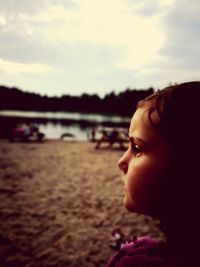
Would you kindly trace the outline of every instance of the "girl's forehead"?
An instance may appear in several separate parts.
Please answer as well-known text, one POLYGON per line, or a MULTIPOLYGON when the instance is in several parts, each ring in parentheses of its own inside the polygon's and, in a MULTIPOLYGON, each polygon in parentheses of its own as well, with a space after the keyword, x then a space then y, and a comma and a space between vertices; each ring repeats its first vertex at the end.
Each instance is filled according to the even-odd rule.
POLYGON ((140 125, 143 126, 150 128, 148 127, 152 127, 151 122, 150 124, 148 113, 149 115, 149 110, 150 109, 146 108, 140 107, 142 108, 138 108, 133 115, 131 121, 131 125, 130 125, 132 129, 134 129, 140 126, 140 125))
MULTIPOLYGON (((129 136, 135 138, 133 137, 137 137, 143 139, 148 142, 153 141, 158 138, 159 134, 160 135, 156 129, 154 128, 149 119, 149 108, 145 106, 143 107, 139 107, 133 115, 130 126, 129 131, 129 136)), ((160 120, 156 111, 155 112, 153 111, 151 115, 152 121, 156 123, 160 120)))

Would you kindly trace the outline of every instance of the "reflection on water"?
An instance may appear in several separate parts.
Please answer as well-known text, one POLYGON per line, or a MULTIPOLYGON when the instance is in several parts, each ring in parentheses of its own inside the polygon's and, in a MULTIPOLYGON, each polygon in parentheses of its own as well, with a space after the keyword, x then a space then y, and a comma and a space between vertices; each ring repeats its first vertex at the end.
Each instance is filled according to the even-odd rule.
POLYGON ((11 129, 17 126, 21 125, 25 123, 35 123, 39 125, 40 131, 44 133, 46 137, 52 139, 56 139, 60 138, 63 133, 69 133, 75 136, 76 140, 86 140, 89 132, 94 125, 101 125, 109 127, 122 127, 127 128, 129 124, 130 118, 125 117, 113 116, 109 116, 93 114, 72 113, 68 112, 38 112, 16 111, 0 111, 0 122, 1 126, 0 135, 2 137, 7 137, 11 129))
POLYGON ((85 129, 84 130, 79 127, 81 126, 77 124, 65 126, 66 125, 51 123, 53 122, 49 122, 46 124, 40 124, 40 131, 44 133, 45 133, 46 137, 52 139, 56 139, 60 138, 63 133, 70 133, 74 135, 77 140, 86 140, 87 138, 87 133, 89 132, 90 128, 91 127, 89 127, 85 129))

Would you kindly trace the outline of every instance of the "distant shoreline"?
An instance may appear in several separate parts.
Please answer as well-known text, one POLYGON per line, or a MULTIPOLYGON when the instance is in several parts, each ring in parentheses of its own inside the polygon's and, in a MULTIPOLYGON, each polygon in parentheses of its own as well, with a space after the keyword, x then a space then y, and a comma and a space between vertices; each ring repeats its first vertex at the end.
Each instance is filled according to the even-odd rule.
POLYGON ((91 114, 73 113, 69 113, 65 112, 61 113, 51 113, 39 112, 41 113, 33 112, 28 112, 24 111, 19 113, 19 111, 10 111, 4 112, 0 111, 0 125, 2 125, 0 133, 0 137, 5 137, 9 136, 10 131, 14 128, 24 124, 31 123, 38 124, 42 132, 44 132, 47 137, 59 139, 64 132, 69 132, 75 136, 79 139, 83 140, 87 139, 88 132, 90 132, 92 128, 100 126, 107 127, 114 127, 129 128, 130 119, 117 116, 108 116, 91 114))

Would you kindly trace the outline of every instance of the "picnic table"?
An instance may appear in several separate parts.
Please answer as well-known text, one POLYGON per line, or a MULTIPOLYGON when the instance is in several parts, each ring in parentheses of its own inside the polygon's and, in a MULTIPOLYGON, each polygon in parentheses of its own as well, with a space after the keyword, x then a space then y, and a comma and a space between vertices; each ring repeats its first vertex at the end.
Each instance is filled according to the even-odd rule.
POLYGON ((106 127, 102 127, 98 129, 95 131, 101 135, 100 138, 96 138, 92 141, 95 141, 96 145, 95 146, 96 149, 99 149, 102 144, 103 143, 109 144, 108 145, 110 149, 115 143, 119 144, 119 145, 121 149, 125 149, 124 144, 125 143, 126 143, 129 141, 128 136, 128 131, 127 129, 115 127, 115 128, 106 127))

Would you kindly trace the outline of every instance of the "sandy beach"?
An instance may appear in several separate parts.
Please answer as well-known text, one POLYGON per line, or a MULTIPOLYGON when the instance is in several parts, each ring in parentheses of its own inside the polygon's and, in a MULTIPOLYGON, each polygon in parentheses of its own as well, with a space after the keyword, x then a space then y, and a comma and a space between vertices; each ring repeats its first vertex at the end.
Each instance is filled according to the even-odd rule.
POLYGON ((122 152, 117 145, 112 150, 104 146, 98 150, 94 150, 94 143, 84 142, 47 140, 41 143, 24 143, 20 142, 10 143, 6 140, 0 140, 0 263, 0 267, 24 267, 48 267, 52 266, 63 267, 79 266, 84 267, 103 267, 110 257, 116 252, 108 246, 111 232, 116 228, 120 228, 128 240, 132 236, 148 235, 160 239, 162 235, 154 221, 147 217, 126 211, 123 206, 123 187, 121 179, 121 174, 116 163, 122 152))

